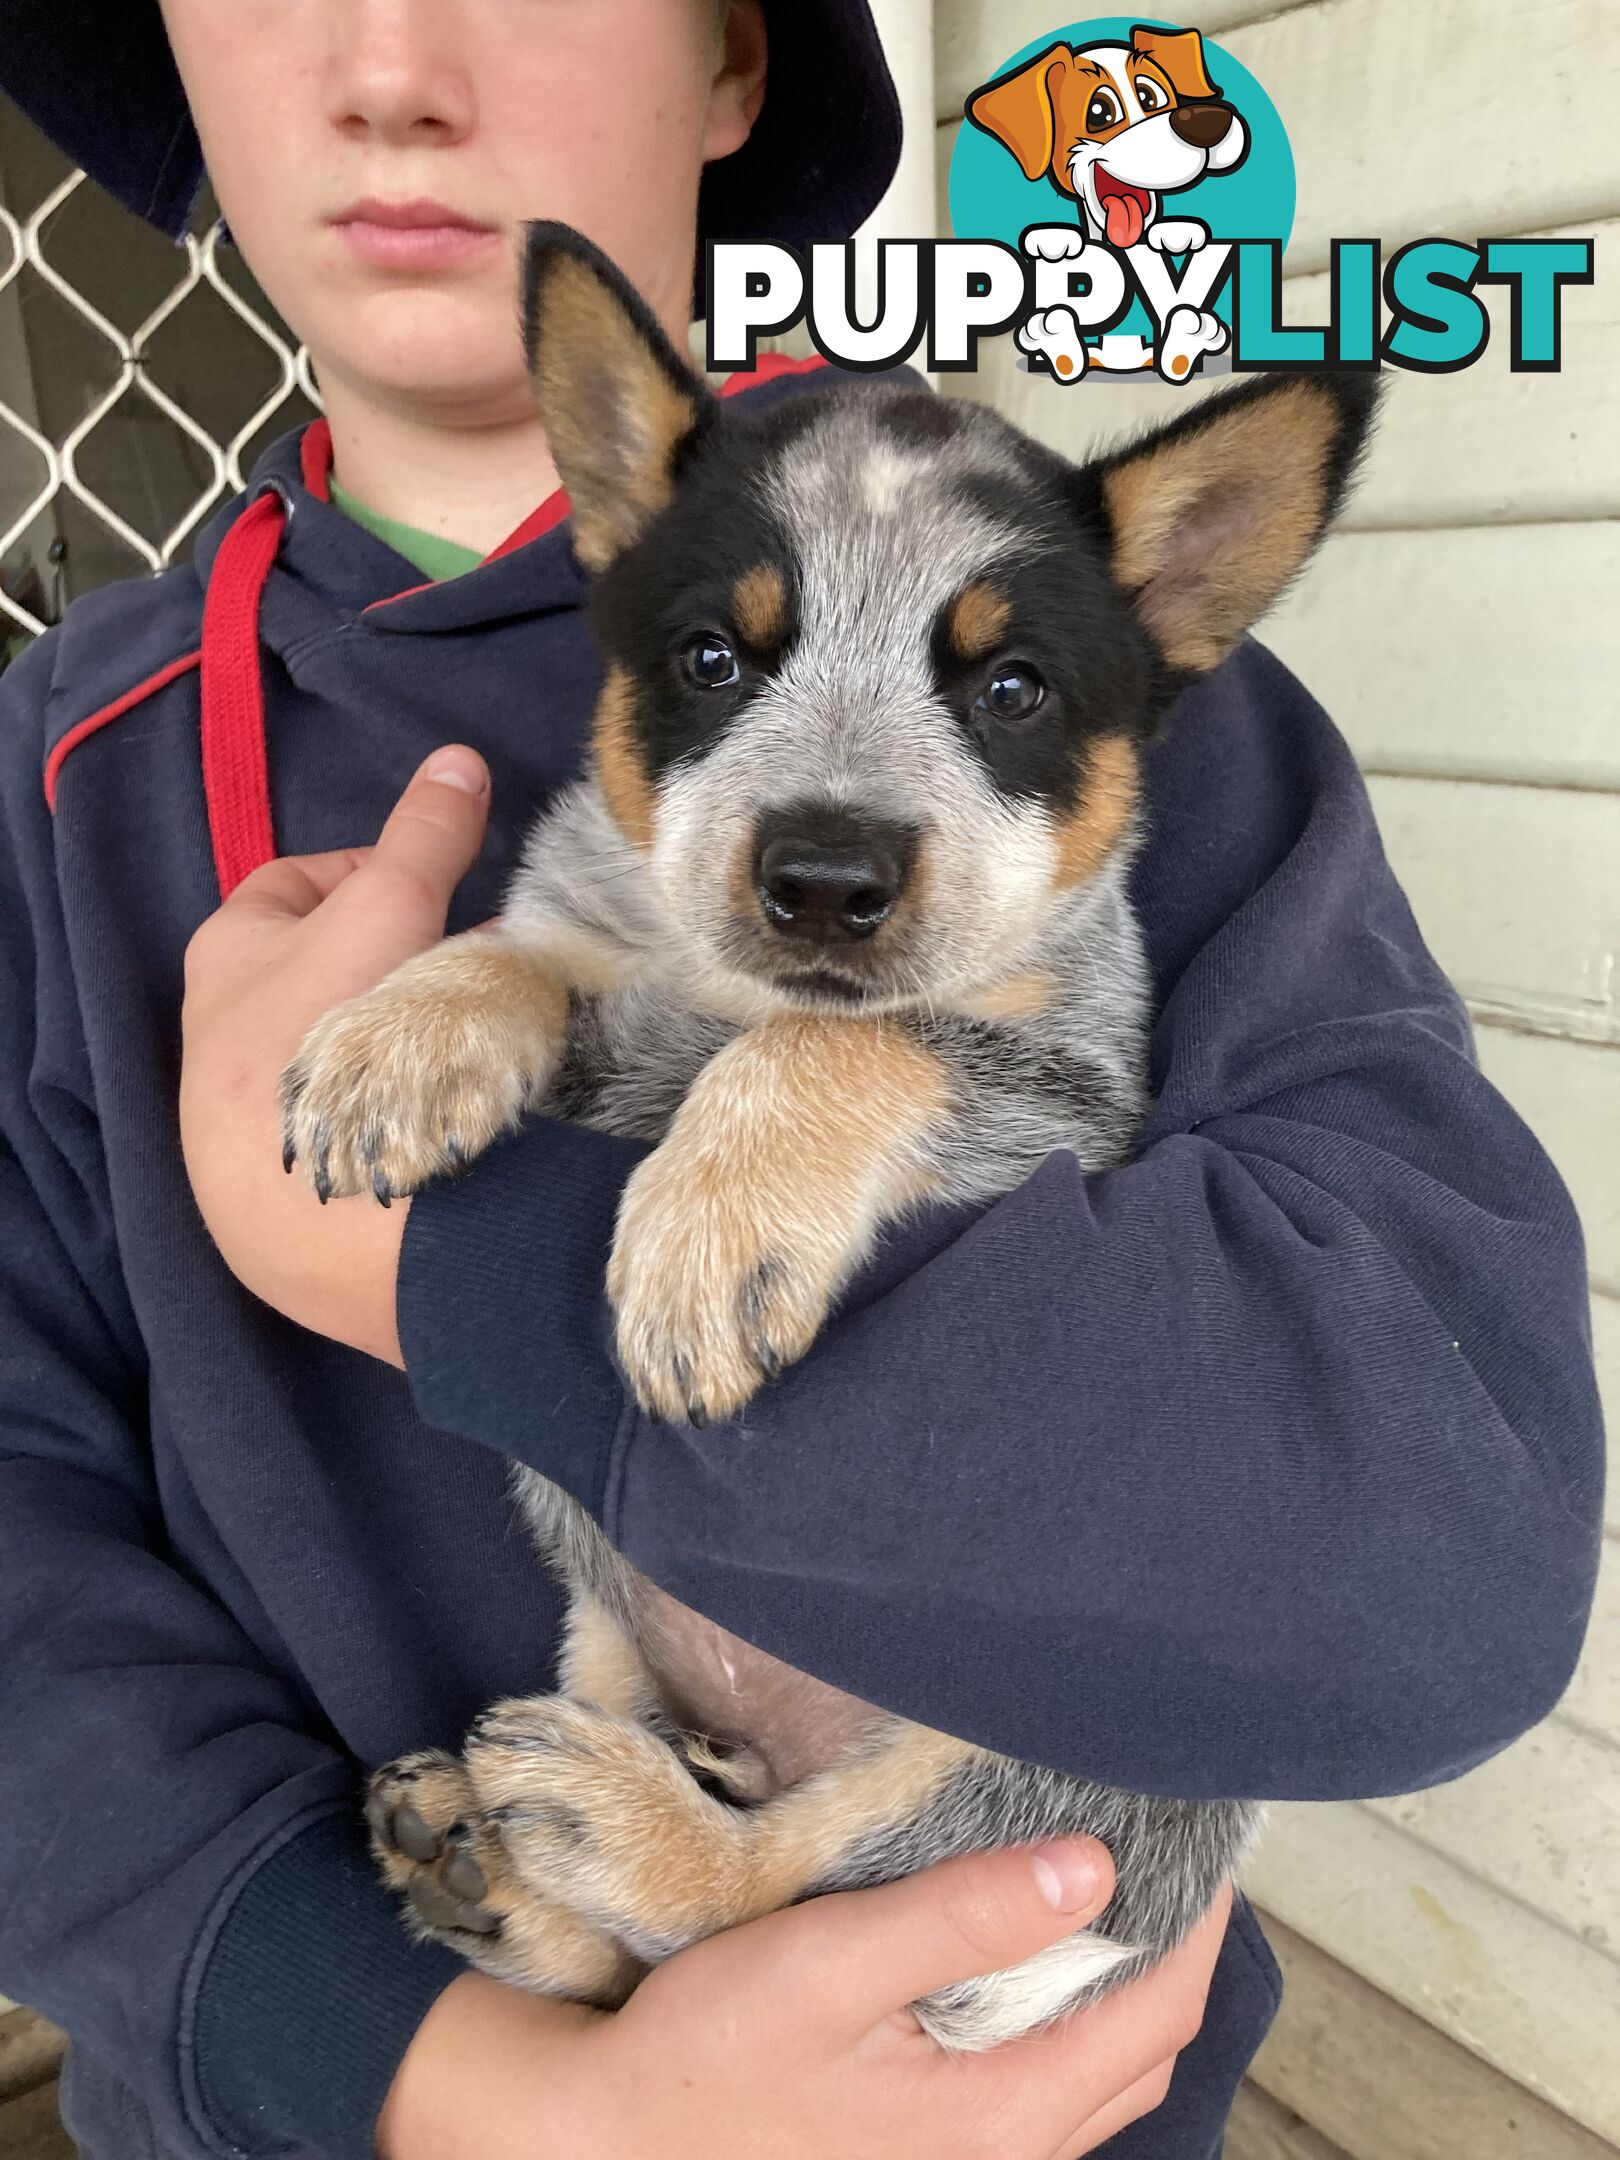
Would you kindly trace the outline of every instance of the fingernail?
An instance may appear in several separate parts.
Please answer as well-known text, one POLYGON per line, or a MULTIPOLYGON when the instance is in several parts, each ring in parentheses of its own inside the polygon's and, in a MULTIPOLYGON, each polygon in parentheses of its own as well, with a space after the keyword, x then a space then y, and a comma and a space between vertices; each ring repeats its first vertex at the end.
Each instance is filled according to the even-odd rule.
POLYGON ((423 768, 423 777, 456 788, 473 795, 482 794, 487 783, 487 767, 477 753, 464 746, 450 745, 434 753, 423 768))
POLYGON ((1032 1851, 1029 1862, 1040 1894, 1054 1911, 1071 1914, 1095 1903, 1103 1880, 1098 1847, 1090 1840, 1052 1842, 1032 1851))

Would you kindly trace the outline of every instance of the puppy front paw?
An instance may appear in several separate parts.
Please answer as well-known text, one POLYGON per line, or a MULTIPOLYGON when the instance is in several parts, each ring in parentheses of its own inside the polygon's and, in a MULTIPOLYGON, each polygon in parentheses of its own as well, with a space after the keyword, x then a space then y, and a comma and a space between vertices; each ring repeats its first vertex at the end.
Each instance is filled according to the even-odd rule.
POLYGON ((301 1164, 321 1199, 370 1191, 384 1204, 442 1174, 460 1170, 518 1120, 544 1090, 562 1048, 568 1012, 567 992, 533 956, 485 932, 446 942, 404 965, 373 991, 337 1007, 317 1022, 282 1077, 280 1095, 285 1167, 301 1164))
POLYGON ((568 1903, 649 1963, 729 1923, 747 1896, 747 1818, 701 1788, 681 1754, 636 1721, 566 1696, 517 1698, 494 1706, 481 1717, 467 1742, 466 1765, 483 1807, 499 1824, 502 1849, 511 1870, 531 1894, 568 1903))
POLYGON ((634 1172, 624 1192, 606 1284, 616 1320, 616 1348, 629 1384, 643 1408, 656 1417, 702 1424, 740 1412, 764 1383, 806 1353, 848 1268, 854 1238, 840 1238, 833 1223, 796 1221, 775 1198, 752 1190, 744 1173, 715 1178, 683 1147, 668 1140, 634 1172))

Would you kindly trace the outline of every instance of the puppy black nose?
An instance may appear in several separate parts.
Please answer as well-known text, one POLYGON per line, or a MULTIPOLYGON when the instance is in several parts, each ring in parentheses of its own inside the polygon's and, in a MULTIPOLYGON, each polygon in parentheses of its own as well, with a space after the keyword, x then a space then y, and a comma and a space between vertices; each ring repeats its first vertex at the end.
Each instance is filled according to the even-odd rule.
POLYGON ((905 883, 906 859, 898 842, 878 829, 852 821, 815 819, 800 823, 784 822, 760 835, 755 862, 755 887, 765 919, 782 935, 823 942, 855 941, 872 935, 892 913, 905 883))
POLYGON ((1233 116, 1231 108, 1221 103, 1202 103, 1172 109, 1169 117, 1172 129, 1180 139, 1194 147, 1209 149, 1222 140, 1230 127, 1233 116))

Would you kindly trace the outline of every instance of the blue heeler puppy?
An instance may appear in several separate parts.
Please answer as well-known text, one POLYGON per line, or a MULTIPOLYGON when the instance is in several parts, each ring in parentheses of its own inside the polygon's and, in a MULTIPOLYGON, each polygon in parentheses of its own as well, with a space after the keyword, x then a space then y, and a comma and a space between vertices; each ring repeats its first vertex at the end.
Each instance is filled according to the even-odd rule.
MULTIPOLYGON (((283 1082, 287 1149, 323 1194, 403 1193, 459 1167, 535 1109, 659 1142, 625 1189, 608 1280, 624 1374, 647 1411, 671 1420, 729 1418, 810 1345, 835 1296, 887 1223, 925 1201, 979 1202, 1013 1187, 1058 1147, 1096 1171, 1122 1162, 1144 1109, 1149 983, 1126 880, 1139 829, 1139 752, 1186 684, 1215 666, 1302 566, 1335 510, 1371 421, 1373 377, 1283 374, 1246 383, 1116 454, 1076 469, 986 411, 910 388, 854 385, 752 417, 710 395, 615 268, 568 228, 536 223, 527 232, 523 334, 606 661, 590 771, 538 822, 496 927, 451 938, 317 1025, 283 1082)), ((678 1605, 623 1562, 572 1499, 525 1469, 516 1497, 572 1596, 561 1693, 491 1708, 459 1757, 422 1753, 379 1771, 369 1807, 378 1857, 417 1924, 509 1983, 606 2004, 621 2000, 648 1966, 696 1939, 819 1891, 880 1881, 963 1851, 1086 1830, 1111 1848, 1119 1887, 1102 1920, 1012 1971, 947 1989, 917 2007, 941 2043, 975 2050, 1022 2032, 1143 1971, 1198 1919, 1255 1829, 1256 1807, 1127 1795, 912 1725, 782 1665, 678 1605)))

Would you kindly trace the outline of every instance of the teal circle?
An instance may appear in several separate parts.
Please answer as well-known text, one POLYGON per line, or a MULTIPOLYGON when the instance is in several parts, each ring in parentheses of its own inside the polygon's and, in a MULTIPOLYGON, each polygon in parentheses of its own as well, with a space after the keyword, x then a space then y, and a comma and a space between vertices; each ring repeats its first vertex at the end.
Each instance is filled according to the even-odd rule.
MULTIPOLYGON (((1210 174, 1193 186, 1162 199, 1164 216, 1196 218, 1208 227, 1213 240, 1273 239, 1285 247, 1292 228, 1296 193, 1294 160, 1280 115, 1252 73, 1214 39, 1203 38, 1209 75, 1249 128, 1250 146, 1244 162, 1231 174, 1210 174)), ((950 225, 956 237, 998 240, 1016 248, 1024 231, 1032 225, 1080 224, 1079 205, 1044 178, 1030 182, 1008 149, 965 117, 952 152, 948 186, 950 225)), ((1172 28, 1126 14, 1060 25, 1017 50, 988 79, 998 79, 1060 41, 1076 48, 1099 42, 1128 43, 1133 27, 1172 28)), ((1139 299, 1117 329, 1152 337, 1153 325, 1139 299)), ((1231 284, 1229 277, 1214 304, 1214 311, 1230 326, 1231 284)))

